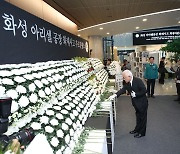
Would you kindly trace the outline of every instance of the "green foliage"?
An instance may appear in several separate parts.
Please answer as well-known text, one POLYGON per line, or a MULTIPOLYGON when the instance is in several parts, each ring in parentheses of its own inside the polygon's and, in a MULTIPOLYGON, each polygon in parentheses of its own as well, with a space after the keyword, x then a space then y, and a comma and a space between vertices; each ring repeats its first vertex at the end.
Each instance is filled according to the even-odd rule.
POLYGON ((74 57, 73 59, 79 62, 86 61, 88 60, 88 58, 82 57, 74 57))
POLYGON ((91 75, 88 79, 88 80, 92 80, 96 77, 94 73, 93 75, 91 75))
POLYGON ((100 98, 101 102, 102 102, 109 98, 113 93, 110 92, 106 90, 101 94, 100 98))
POLYGON ((86 138, 87 139, 89 135, 89 131, 90 131, 94 128, 86 127, 85 129, 81 134, 79 138, 78 143, 77 143, 75 148, 73 150, 72 154, 81 154, 84 150, 84 146, 86 142, 86 138))
POLYGON ((176 39, 171 42, 168 42, 166 46, 161 48, 160 50, 168 52, 171 52, 175 54, 171 57, 171 61, 175 60, 176 62, 179 58, 180 60, 180 39, 176 39))

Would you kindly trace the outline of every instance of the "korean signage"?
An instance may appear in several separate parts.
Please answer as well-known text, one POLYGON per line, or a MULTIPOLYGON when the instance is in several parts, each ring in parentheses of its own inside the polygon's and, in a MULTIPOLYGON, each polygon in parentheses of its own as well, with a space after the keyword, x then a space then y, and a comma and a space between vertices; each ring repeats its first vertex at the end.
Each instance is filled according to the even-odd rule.
POLYGON ((158 44, 165 44, 165 43, 173 40, 176 39, 180 38, 180 26, 175 26, 177 27, 170 27, 162 29, 161 27, 161 29, 142 31, 134 33, 133 34, 133 45, 141 45, 158 44))
POLYGON ((1 49, 0 56, 0 63, 11 63, 32 62, 54 60, 70 59, 76 56, 81 56, 88 57, 88 42, 85 40, 74 35, 55 26, 16 7, 4 1, 0 1, 1 10, 0 11, 0 51, 1 49), (8 56, 14 56, 12 58, 8 56))

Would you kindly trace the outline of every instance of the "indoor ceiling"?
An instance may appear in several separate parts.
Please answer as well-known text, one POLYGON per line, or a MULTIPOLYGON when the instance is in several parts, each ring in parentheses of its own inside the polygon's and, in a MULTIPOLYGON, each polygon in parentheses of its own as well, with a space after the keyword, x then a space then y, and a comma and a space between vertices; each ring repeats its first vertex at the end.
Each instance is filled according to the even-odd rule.
MULTIPOLYGON (((79 31, 81 35, 87 35, 85 36, 94 35, 107 35, 106 33, 111 31, 113 29, 114 32, 111 32, 110 35, 116 34, 124 32, 132 32, 135 28, 132 26, 141 27, 138 29, 151 28, 173 25, 178 25, 178 21, 180 21, 180 14, 179 10, 180 6, 180 0, 43 0, 60 12, 78 25, 79 31), (95 33, 90 33, 86 31, 94 27, 90 27, 92 26, 116 20, 117 21, 109 24, 114 24, 117 22, 124 22, 126 18, 130 21, 121 25, 124 27, 119 27, 120 30, 119 32, 114 29, 119 28, 111 25, 109 30, 101 30, 102 34, 98 33, 99 30, 96 26, 96 31, 94 28, 95 33), (144 22, 139 21, 143 18, 138 17, 138 21, 135 21, 135 18, 130 18, 132 17, 144 15, 145 18, 147 14, 159 12, 169 10, 176 9, 178 10, 172 11, 170 17, 166 11, 165 17, 154 20, 152 14, 150 19, 152 20, 148 19, 145 26, 144 22), (162 19, 167 21, 161 21, 164 23, 157 25, 153 22, 159 23, 162 19), (178 12, 175 17, 175 11, 178 11, 178 12), (174 22, 172 22, 172 18, 174 18, 174 22), (131 24, 130 19, 133 19, 131 24), (123 28, 128 29, 123 31, 123 28), (129 23, 131 25, 125 25, 129 23), (97 34, 96 32, 97 29, 97 34)), ((158 16, 161 17, 163 16, 158 16)))

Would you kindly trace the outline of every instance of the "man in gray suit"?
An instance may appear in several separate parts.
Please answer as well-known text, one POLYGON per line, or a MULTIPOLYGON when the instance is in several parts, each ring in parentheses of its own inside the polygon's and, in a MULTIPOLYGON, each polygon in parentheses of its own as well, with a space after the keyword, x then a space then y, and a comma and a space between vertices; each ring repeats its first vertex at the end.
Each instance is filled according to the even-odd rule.
POLYGON ((122 94, 126 93, 126 89, 128 91, 131 97, 133 107, 135 108, 136 114, 136 125, 134 130, 130 131, 130 134, 134 134, 135 139, 136 138, 139 138, 145 136, 146 132, 147 117, 148 101, 147 97, 146 96, 146 88, 144 84, 141 79, 134 77, 133 76, 130 70, 124 70, 122 74, 125 81, 125 84, 122 89, 117 92, 117 97, 118 97, 122 94))

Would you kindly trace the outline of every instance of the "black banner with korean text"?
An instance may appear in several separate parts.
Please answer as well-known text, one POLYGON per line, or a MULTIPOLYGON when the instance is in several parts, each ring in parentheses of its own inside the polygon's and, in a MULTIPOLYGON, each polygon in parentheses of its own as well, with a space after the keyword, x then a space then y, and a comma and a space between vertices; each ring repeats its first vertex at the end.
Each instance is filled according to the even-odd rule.
POLYGON ((166 43, 175 39, 176 39, 180 38, 180 26, 176 26, 172 27, 162 28, 157 29, 141 31, 133 33, 133 45, 145 45, 162 44, 166 44, 166 43))
POLYGON ((70 59, 76 56, 88 57, 88 41, 85 40, 55 26, 35 16, 4 1, 0 1, 0 7, 1 5, 0 14, 0 64, 21 63, 32 63, 53 60, 57 60, 70 59))

